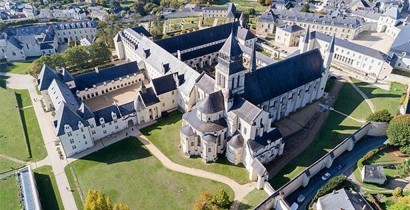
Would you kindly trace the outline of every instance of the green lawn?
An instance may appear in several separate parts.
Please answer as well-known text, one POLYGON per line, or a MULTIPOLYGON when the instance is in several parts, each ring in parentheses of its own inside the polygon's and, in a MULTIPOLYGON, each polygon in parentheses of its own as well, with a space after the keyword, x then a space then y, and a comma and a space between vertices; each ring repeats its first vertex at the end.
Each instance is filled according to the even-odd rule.
POLYGON ((371 85, 366 83, 355 80, 354 79, 355 84, 360 88, 362 92, 364 92, 374 105, 377 110, 386 109, 391 113, 395 115, 398 110, 399 110, 401 99, 403 95, 403 92, 406 91, 406 86, 398 83, 392 83, 390 90, 384 90, 371 85))
POLYGON ((218 161, 214 163, 204 163, 200 157, 188 158, 184 157, 182 153, 178 148, 180 141, 180 136, 179 131, 182 125, 182 114, 177 111, 170 113, 168 118, 158 120, 158 122, 153 125, 148 127, 141 130, 142 133, 169 158, 174 162, 185 166, 197 168, 220 174, 231 178, 241 184, 247 183, 249 182, 247 170, 242 166, 237 166, 230 164, 224 155, 220 155, 218 161))
POLYGON ((34 170, 34 173, 37 186, 40 198, 41 204, 43 209, 60 209, 60 210, 64 209, 63 206, 59 192, 57 188, 57 185, 51 166, 44 166, 34 170))
POLYGON ((70 183, 70 187, 74 192, 74 196, 79 209, 83 207, 72 173, 73 170, 79 184, 81 193, 85 196, 88 190, 95 189, 104 193, 111 198, 112 202, 122 202, 129 205, 131 209, 191 209, 194 202, 199 196, 202 191, 207 190, 214 194, 218 189, 223 189, 227 191, 231 199, 233 198, 233 192, 227 185, 213 181, 175 172, 167 169, 153 156, 149 152, 136 138, 128 138, 72 163, 65 169, 70 183))
POLYGON ((0 172, 3 172, 11 170, 22 167, 23 165, 24 164, 17 163, 13 161, 6 159, 2 157, 0 157, 0 172))
MULTIPOLYGON (((266 10, 267 6, 263 6, 256 1, 244 0, 232 0, 228 2, 232 2, 233 3, 236 5, 237 10, 241 11, 245 11, 248 9, 252 8, 256 10, 257 11, 263 12, 266 10)), ((221 5, 226 3, 229 1, 227 0, 220 0, 216 2, 219 4, 217 5, 221 5)))
POLYGON ((17 210, 21 209, 19 204, 18 189, 16 177, 13 175, 4 180, 0 180, 0 208, 2 209, 13 210, 17 210))
POLYGON ((364 165, 379 164, 396 164, 401 163, 407 158, 403 157, 399 157, 394 154, 397 153, 401 153, 398 148, 391 146, 384 149, 383 149, 373 156, 367 160, 363 162, 364 165))
POLYGON ((7 68, 0 68, 0 72, 6 72, 18 74, 27 74, 27 70, 31 62, 12 62, 14 63, 10 63, 7 68))
POLYGON ((0 97, 3 103, 0 107, 0 113, 5 120, 0 121, 0 153, 3 154, 27 161, 35 161, 40 160, 46 157, 46 151, 36 116, 33 107, 28 107, 32 105, 28 90, 15 90, 16 94, 11 90, 0 87, 0 97), (17 107, 27 107, 22 110, 18 110, 17 107), (27 143, 25 139, 25 134, 28 141, 27 143))
POLYGON ((239 207, 239 209, 253 209, 260 203, 265 199, 269 196, 268 195, 264 190, 259 190, 255 189, 246 195, 241 204, 239 207))
MULTIPOLYGON (((277 175, 270 180, 270 182, 275 189, 280 187, 291 179, 293 178, 333 148, 343 140, 357 130, 362 124, 351 119, 334 112, 331 112, 318 135, 309 147, 280 171, 277 175)), ((360 95, 349 83, 345 83, 339 93, 339 97, 333 107, 337 110, 359 119, 365 119, 366 116, 372 112, 366 103, 360 95)))

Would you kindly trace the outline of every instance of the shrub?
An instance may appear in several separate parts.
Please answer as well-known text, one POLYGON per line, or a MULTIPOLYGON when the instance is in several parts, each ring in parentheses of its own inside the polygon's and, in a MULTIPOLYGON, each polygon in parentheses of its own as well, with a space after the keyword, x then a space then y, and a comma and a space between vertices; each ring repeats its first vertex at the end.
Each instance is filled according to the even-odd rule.
POLYGON ((410 176, 410 161, 408 160, 403 161, 401 164, 400 163, 397 167, 397 171, 400 176, 400 177, 405 178, 409 176, 410 176))
POLYGON ((350 187, 350 183, 346 178, 346 176, 342 174, 331 179, 325 185, 319 189, 312 202, 316 201, 318 198, 331 192, 334 190, 340 189, 346 187, 350 187))
POLYGON ((410 146, 410 114, 405 114, 407 115, 399 115, 394 117, 391 121, 387 129, 387 135, 391 144, 402 147, 410 146))
POLYGON ((383 110, 376 111, 376 112, 371 114, 367 117, 367 121, 378 122, 390 122, 392 120, 393 116, 387 110, 383 109, 383 110))
POLYGON ((398 187, 394 189, 392 193, 393 196, 396 197, 403 197, 403 189, 400 187, 398 187))

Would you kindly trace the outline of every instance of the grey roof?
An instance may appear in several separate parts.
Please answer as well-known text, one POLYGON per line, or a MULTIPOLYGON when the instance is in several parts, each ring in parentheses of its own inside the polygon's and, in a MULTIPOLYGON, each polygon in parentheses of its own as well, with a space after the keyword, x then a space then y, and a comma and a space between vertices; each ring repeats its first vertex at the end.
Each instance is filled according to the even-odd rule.
POLYGON ((239 133, 231 137, 231 139, 226 143, 229 145, 235 148, 242 148, 243 146, 244 141, 243 136, 239 133))
MULTIPOLYGON (((274 60, 267 56, 263 54, 256 51, 256 56, 257 60, 259 60, 268 65, 271 64, 275 63, 275 60, 274 60)), ((244 54, 251 55, 253 51, 252 50, 252 49, 246 46, 242 45, 240 45, 241 49, 242 50, 244 54)))
POLYGON ((243 95, 244 98, 252 103, 257 105, 274 98, 308 83, 322 77, 323 60, 318 49, 314 49, 305 53, 300 54, 267 66, 260 68, 253 72, 245 74, 245 91, 243 95))
POLYGON ((180 132, 186 136, 191 136, 195 135, 194 131, 192 129, 189 125, 184 125, 181 129, 180 131, 182 131, 180 132))
POLYGON ((212 143, 216 143, 217 137, 211 134, 207 134, 203 136, 202 139, 203 141, 212 143))
POLYGON ((201 10, 228 10, 228 7, 220 7, 213 6, 209 7, 205 7, 201 10))
POLYGON ((196 58, 213 53, 218 52, 221 48, 223 45, 223 43, 218 43, 220 44, 216 44, 190 51, 181 53, 181 61, 185 61, 196 58))
POLYGON ((57 30, 75 29, 78 28, 97 28, 98 26, 98 25, 95 21, 91 20, 83 20, 81 21, 60 22, 56 22, 52 24, 56 31, 57 30))
POLYGON ((328 47, 327 52, 332 53, 334 53, 335 43, 335 36, 334 34, 330 42, 328 47))
POLYGON ((62 78, 63 82, 64 82, 74 81, 74 77, 70 74, 72 73, 67 72, 69 71, 64 68, 62 72, 62 78))
POLYGON ((263 135, 261 136, 257 135, 254 140, 247 141, 249 142, 249 145, 252 151, 256 151, 268 145, 273 142, 282 138, 282 134, 280 132, 278 128, 276 128, 268 133, 263 133, 263 135))
POLYGON ((100 120, 101 118, 104 119, 104 123, 108 123, 113 121, 114 120, 112 115, 113 113, 116 115, 117 119, 121 118, 121 114, 118 108, 118 106, 114 105, 110 105, 112 106, 109 106, 94 112, 95 119, 97 127, 101 125, 100 120))
POLYGON ((250 58, 249 67, 249 72, 255 71, 257 69, 256 60, 256 51, 255 47, 256 43, 255 42, 252 46, 252 50, 250 58))
POLYGON ((9 36, 8 38, 8 42, 17 48, 21 50, 23 48, 22 44, 19 40, 12 36, 9 36))
POLYGON ((304 36, 304 43, 307 44, 309 43, 310 37, 309 38, 310 34, 310 26, 308 26, 306 32, 304 36))
POLYGON ((54 46, 50 44, 46 43, 41 43, 40 46, 40 50, 45 50, 54 49, 54 46))
MULTIPOLYGON (((58 79, 54 79, 50 85, 50 86, 52 85, 58 87, 53 91, 58 91, 62 97, 60 100, 61 101, 66 103, 66 105, 70 106, 75 110, 79 108, 81 102, 79 98, 75 95, 73 93, 68 87, 67 85, 60 80, 58 79)), ((51 92, 50 88, 49 87, 48 92, 51 92)))
POLYGON ((227 18, 235 18, 236 12, 236 5, 235 7, 234 3, 230 3, 228 7, 227 14, 227 18))
POLYGON ((199 77, 198 77, 196 81, 196 85, 199 89, 203 90, 206 94, 210 94, 214 92, 215 88, 214 90, 215 84, 215 80, 212 78, 204 71, 204 73, 203 71, 199 77))
POLYGON ((264 175, 267 171, 266 169, 260 161, 256 158, 254 158, 251 164, 252 168, 254 168, 257 175, 260 176, 264 176, 264 175))
POLYGON ((90 108, 86 105, 83 103, 82 102, 78 109, 78 112, 81 117, 86 120, 90 119, 94 117, 94 115, 90 108))
POLYGON ((263 13, 262 14, 258 19, 258 22, 266 22, 270 23, 271 22, 275 22, 276 20, 276 16, 273 11, 273 10, 270 9, 265 12, 263 13))
POLYGON ((248 40, 256 38, 256 37, 251 31, 247 29, 242 27, 238 27, 237 33, 237 37, 242 40, 248 40))
POLYGON ((135 113, 136 109, 135 111, 134 103, 132 100, 131 102, 124 104, 118 106, 118 108, 120 112, 121 116, 124 116, 122 117, 135 113))
POLYGON ((237 115, 240 118, 246 122, 252 125, 252 124, 257 117, 259 116, 262 111, 261 109, 248 101, 244 99, 239 97, 235 97, 234 99, 234 103, 230 111, 231 111, 237 115))
POLYGON ((62 103, 59 107, 54 118, 54 120, 55 132, 57 136, 61 136, 61 135, 65 134, 64 127, 65 125, 69 125, 72 129, 72 130, 76 130, 80 129, 78 125, 80 121, 84 126, 88 126, 89 124, 87 121, 82 118, 72 106, 68 106, 65 102, 62 102, 62 103))
POLYGON ((400 57, 403 52, 407 53, 406 54, 406 56, 410 56, 410 25, 406 25, 401 27, 401 30, 394 41, 390 49, 390 52, 397 53, 400 57))
POLYGON ((373 209, 371 207, 362 196, 357 193, 353 193, 343 188, 323 196, 318 199, 318 203, 321 205, 323 210, 343 209, 346 210, 356 210, 358 209, 369 210, 373 209))
POLYGON ((183 119, 187 121, 191 127, 200 132, 213 132, 223 130, 227 128, 227 124, 225 120, 222 118, 216 121, 210 122, 205 122, 198 119, 197 115, 197 111, 198 110, 194 109, 190 112, 186 112, 183 116, 183 119))
POLYGON ((390 17, 397 20, 398 19, 402 18, 401 14, 398 7, 396 6, 392 6, 388 8, 387 9, 383 15, 386 16, 390 17))
POLYGON ((154 88, 157 95, 160 95, 177 89, 177 81, 175 81, 176 74, 168 74, 154 79, 153 78, 152 83, 154 88))
POLYGON ((220 52, 226 54, 224 55, 233 56, 239 56, 243 53, 240 47, 236 37, 234 34, 234 32, 232 29, 231 33, 220 50, 218 51, 220 52))
POLYGON ((197 107, 199 112, 206 114, 211 114, 219 112, 224 110, 224 97, 221 90, 216 92, 212 93, 207 96, 202 100, 197 103, 197 107))
POLYGON ((361 17, 370 19, 375 20, 379 20, 380 16, 380 13, 378 13, 372 10, 354 10, 356 11, 352 11, 352 13, 353 15, 361 17))
MULTIPOLYGON (((341 39, 336 37, 335 40, 335 46, 339 46, 368 56, 381 60, 385 60, 387 59, 387 55, 379 51, 362 45, 356 44, 347 40, 341 39)), ((312 36, 316 38, 317 39, 324 41, 328 43, 332 40, 332 37, 317 31, 313 31, 310 35, 312 38, 312 36)))
POLYGON ((285 25, 278 28, 282 29, 282 30, 290 33, 297 32, 305 29, 303 29, 303 28, 297 25, 285 25))
POLYGON ((147 107, 154 104, 159 103, 160 101, 154 91, 153 88, 149 87, 151 88, 147 88, 146 91, 139 91, 139 94, 145 106, 146 107, 147 107))
POLYGON ((152 35, 142 26, 138 26, 130 29, 134 31, 135 31, 135 32, 145 36, 148 37, 152 37, 152 35))
POLYGON ((272 9, 274 14, 275 14, 278 19, 287 20, 295 20, 293 21, 312 23, 327 25, 334 25, 347 28, 351 27, 356 28, 361 26, 364 24, 364 20, 362 18, 358 17, 336 17, 328 15, 324 15, 312 13, 306 13, 297 11, 281 10, 272 9))
POLYGON ((364 178, 367 179, 381 179, 386 180, 386 175, 385 177, 383 166, 367 165, 366 164, 363 168, 364 172, 364 178))
POLYGON ((61 79, 61 78, 58 73, 48 66, 49 65, 44 64, 40 73, 38 77, 37 84, 38 82, 39 87, 38 87, 40 91, 47 90, 51 83, 54 79, 61 79))
POLYGON ((38 210, 42 209, 36 185, 36 182, 32 171, 28 166, 21 169, 17 172, 19 183, 20 184, 22 193, 21 198, 23 199, 24 203, 23 209, 38 210))
POLYGON ((95 71, 80 75, 74 77, 75 82, 76 86, 76 90, 83 90, 86 88, 91 88, 95 85, 99 85, 105 82, 110 82, 113 80, 119 80, 119 78, 125 78, 129 75, 132 75, 141 73, 140 69, 138 67, 137 62, 133 61, 135 62, 131 62, 124 64, 120 65, 111 67, 101 70, 98 72, 95 71))

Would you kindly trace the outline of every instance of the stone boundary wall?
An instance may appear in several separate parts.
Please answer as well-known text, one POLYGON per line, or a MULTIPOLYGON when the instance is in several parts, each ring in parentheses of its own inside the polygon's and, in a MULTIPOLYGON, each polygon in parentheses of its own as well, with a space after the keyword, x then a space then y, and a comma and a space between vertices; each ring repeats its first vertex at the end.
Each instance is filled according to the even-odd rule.
MULTIPOLYGON (((294 178, 277 190, 272 194, 268 191, 270 191, 268 186, 265 190, 270 196, 259 204, 255 209, 261 210, 268 209, 290 209, 288 204, 284 201, 284 197, 285 198, 300 187, 308 185, 311 177, 312 177, 321 171, 322 169, 331 167, 334 160, 336 158, 346 151, 351 151, 354 147, 355 143, 357 142, 367 135, 372 136, 382 136, 386 135, 387 123, 368 122, 352 134, 335 147, 328 153, 307 168, 294 178)), ((266 185, 270 185, 267 182, 266 185)))

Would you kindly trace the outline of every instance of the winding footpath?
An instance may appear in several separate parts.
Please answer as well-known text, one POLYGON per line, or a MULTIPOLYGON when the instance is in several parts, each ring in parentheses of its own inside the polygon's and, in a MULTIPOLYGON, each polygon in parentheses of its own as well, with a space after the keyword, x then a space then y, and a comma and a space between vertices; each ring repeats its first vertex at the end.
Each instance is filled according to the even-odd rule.
POLYGON ((168 158, 154 145, 144 136, 144 135, 140 134, 136 136, 145 146, 150 152, 152 154, 167 168, 174 171, 191 175, 212 180, 226 184, 231 187, 234 192, 235 196, 235 201, 241 202, 246 195, 254 189, 254 183, 250 183, 242 185, 239 184, 235 181, 229 178, 222 175, 213 173, 199 169, 187 167, 173 162, 168 158))
POLYGON ((362 92, 350 78, 351 77, 346 76, 345 78, 353 87, 364 99, 369 106, 373 114, 375 111, 375 107, 371 101, 370 100, 365 93, 362 92))

